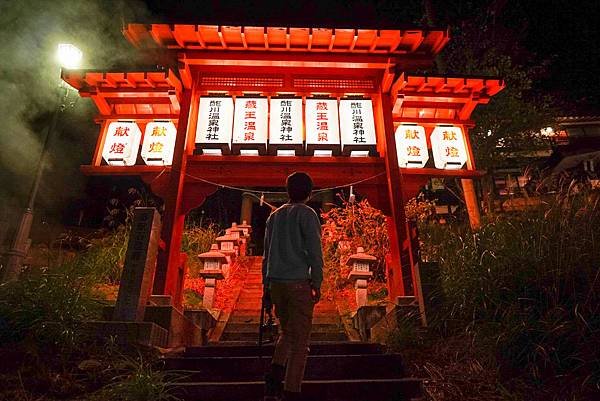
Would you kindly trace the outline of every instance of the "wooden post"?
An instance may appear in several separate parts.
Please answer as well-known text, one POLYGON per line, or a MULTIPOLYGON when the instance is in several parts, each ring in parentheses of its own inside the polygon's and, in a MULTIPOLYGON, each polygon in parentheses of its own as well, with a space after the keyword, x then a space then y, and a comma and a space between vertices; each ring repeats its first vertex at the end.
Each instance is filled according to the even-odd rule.
MULTIPOLYGON (((170 295, 175 302, 181 298, 177 291, 183 287, 178 284, 179 272, 181 260, 180 251, 185 218, 185 213, 182 207, 182 199, 187 161, 186 149, 189 126, 189 120, 192 91, 187 89, 182 92, 182 99, 172 166, 168 179, 165 200, 165 209, 163 217, 163 224, 161 236, 165 244, 165 248, 159 251, 157 267, 154 284, 153 295, 170 295)), ((182 306, 174 304, 175 308, 182 306)))
MULTIPOLYGON (((388 288, 390 300, 394 300, 399 296, 412 295, 411 286, 412 283, 405 282, 402 272, 402 257, 403 245, 408 237, 407 225, 402 194, 402 187, 400 169, 398 164, 394 134, 391 99, 389 94, 381 94, 378 108, 383 119, 383 126, 385 138, 384 158, 386 167, 389 201, 391 213, 387 221, 388 231, 390 238, 390 255, 387 259, 388 288)), ((412 256, 409 256, 404 263, 412 261, 412 256)), ((409 253, 411 247, 409 242, 409 253)))
POLYGON ((241 215, 240 220, 241 222, 245 221, 249 224, 251 224, 253 204, 253 200, 251 196, 243 194, 242 197, 241 215))
POLYGON ((471 227, 474 230, 478 230, 481 226, 481 218, 477 195, 475 190, 474 183, 473 179, 461 179, 462 186, 467 210, 471 227))

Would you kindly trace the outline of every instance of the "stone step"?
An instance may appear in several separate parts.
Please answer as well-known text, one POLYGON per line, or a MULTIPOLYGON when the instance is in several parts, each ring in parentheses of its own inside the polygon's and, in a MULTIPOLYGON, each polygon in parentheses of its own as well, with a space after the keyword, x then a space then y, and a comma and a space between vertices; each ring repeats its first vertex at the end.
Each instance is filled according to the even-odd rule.
MULTIPOLYGON (((219 340, 220 342, 235 341, 258 341, 258 331, 254 332, 223 332, 219 340)), ((334 342, 344 341, 348 339, 345 332, 338 331, 336 332, 311 332, 311 341, 315 341, 334 342)))
MULTIPOLYGON (((254 333, 258 333, 259 323, 233 323, 229 321, 226 326, 224 332, 233 332, 254 333)), ((312 323, 312 332, 342 332, 344 329, 342 324, 338 325, 332 324, 318 324, 312 323)))
POLYGON ((263 291, 261 285, 261 288, 250 288, 243 286, 240 291, 240 295, 241 294, 251 295, 259 298, 262 298, 263 291))
MULTIPOLYGON (((303 382, 302 389, 302 401, 314 401, 318 400, 337 401, 408 401, 422 396, 422 380, 414 378, 395 378, 393 379, 330 380, 308 380, 303 382)), ((175 397, 179 397, 185 401, 255 401, 262 400, 264 389, 264 381, 241 382, 203 382, 171 383, 170 389, 175 397)))
MULTIPOLYGON (((370 355, 312 355, 307 358, 305 380, 376 379, 387 379, 405 377, 405 372, 402 359, 399 354, 374 354, 370 355)), ((165 358, 165 369, 170 370, 175 370, 184 374, 186 381, 205 381, 208 377, 212 381, 258 381, 263 379, 265 373, 270 365, 271 357, 258 358, 254 357, 189 357, 165 358)))
MULTIPOLYGON (((324 324, 343 325, 340 316, 336 315, 314 315, 312 321, 313 325, 316 324, 324 324)), ((234 312, 231 315, 227 323, 235 323, 258 324, 260 318, 258 314, 255 316, 243 315, 239 315, 234 312)))
MULTIPOLYGON (((255 344, 250 343, 246 346, 230 345, 214 345, 194 347, 187 347, 184 354, 185 356, 194 357, 215 357, 272 355, 273 351, 273 345, 267 345, 259 347, 255 344)), ((347 342, 329 343, 311 342, 309 352, 310 355, 342 355, 349 354, 354 355, 377 354, 385 352, 385 348, 381 344, 360 342, 347 342)))
POLYGON ((231 315, 240 316, 254 316, 258 317, 260 314, 260 306, 257 308, 246 309, 238 308, 234 309, 234 310, 231 315))

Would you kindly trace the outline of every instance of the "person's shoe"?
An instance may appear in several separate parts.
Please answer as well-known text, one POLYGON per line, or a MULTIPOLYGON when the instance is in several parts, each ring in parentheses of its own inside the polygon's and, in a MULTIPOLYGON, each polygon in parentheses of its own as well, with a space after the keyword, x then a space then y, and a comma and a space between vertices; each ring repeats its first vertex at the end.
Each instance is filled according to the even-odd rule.
POLYGON ((273 364, 270 371, 265 375, 265 401, 277 401, 281 400, 282 395, 283 391, 283 379, 285 372, 285 367, 279 365, 273 364), (267 397, 273 397, 268 399, 267 397))

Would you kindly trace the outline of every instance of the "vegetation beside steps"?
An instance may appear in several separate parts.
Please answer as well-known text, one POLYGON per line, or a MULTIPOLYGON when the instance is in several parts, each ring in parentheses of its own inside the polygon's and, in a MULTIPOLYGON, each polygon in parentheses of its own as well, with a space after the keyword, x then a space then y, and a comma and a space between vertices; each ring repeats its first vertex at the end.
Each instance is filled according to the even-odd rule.
POLYGON ((599 398, 600 385, 600 192, 581 191, 569 187, 537 210, 488 217, 480 230, 474 233, 467 226, 430 224, 423 220, 420 225, 422 259, 438 263, 437 289, 428 295, 433 306, 428 315, 430 328, 423 330, 407 322, 385 338, 390 348, 403 354, 408 371, 413 375, 427 378, 425 386, 426 398, 433 400, 464 400, 591 401, 599 398))

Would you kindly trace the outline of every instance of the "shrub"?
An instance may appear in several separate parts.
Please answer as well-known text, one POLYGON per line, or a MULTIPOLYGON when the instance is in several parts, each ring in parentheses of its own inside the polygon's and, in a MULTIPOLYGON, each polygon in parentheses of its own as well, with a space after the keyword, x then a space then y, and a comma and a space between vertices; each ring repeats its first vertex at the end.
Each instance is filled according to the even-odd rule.
POLYGON ((58 344, 73 344, 77 337, 76 328, 78 323, 84 319, 97 316, 99 305, 90 298, 88 284, 76 276, 57 274, 48 274, 42 273, 21 277, 20 280, 0 285, 0 343, 18 341, 29 335, 35 336, 38 341, 48 340, 58 344))
POLYGON ((192 223, 188 223, 183 233, 182 242, 182 251, 186 253, 188 257, 188 265, 190 268, 190 274, 195 275, 200 266, 197 256, 202 253, 207 252, 215 241, 220 229, 212 223, 207 226, 203 226, 192 223))
MULTIPOLYGON (((600 212, 597 193, 562 194, 539 210, 510 215, 495 216, 485 223, 478 232, 472 233, 467 227, 429 226, 422 227, 423 243, 422 252, 425 258, 439 260, 442 290, 445 300, 434 323, 436 327, 455 333, 466 330, 472 333, 477 342, 491 344, 506 375, 515 378, 521 375, 531 384, 542 386, 554 383, 554 387, 570 393, 573 399, 600 384, 600 270, 600 246, 596 232, 600 224, 600 212)), ((554 393, 552 397, 566 398, 564 393, 554 393)))
POLYGON ((69 270, 73 273, 86 278, 90 283, 117 284, 120 280, 122 274, 129 237, 130 225, 122 226, 102 237, 91 241, 91 246, 86 250, 80 253, 65 266, 62 268, 69 270))
POLYGON ((382 281, 385 279, 385 256, 389 250, 389 242, 385 217, 382 212, 370 205, 366 199, 355 204, 342 199, 342 207, 333 208, 327 212, 323 212, 324 228, 322 237, 325 265, 329 278, 333 280, 338 289, 348 284, 346 278, 350 270, 345 264, 349 256, 356 252, 357 247, 362 246, 367 253, 377 257, 377 263, 373 269, 375 279, 382 281))
POLYGON ((175 401, 179 399, 172 394, 174 388, 169 384, 178 380, 179 376, 175 374, 162 371, 147 360, 141 354, 136 357, 121 356, 120 367, 123 373, 113 378, 113 383, 108 384, 90 398, 90 401, 101 400, 128 401, 175 401))

